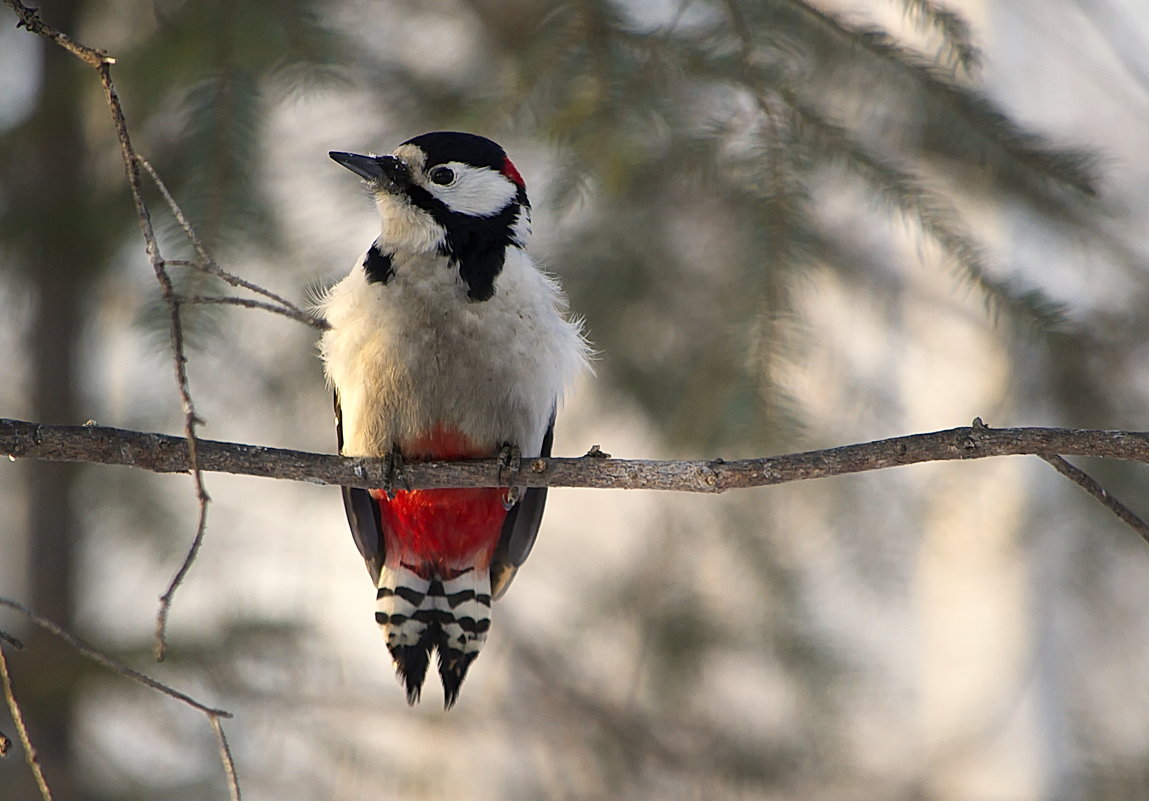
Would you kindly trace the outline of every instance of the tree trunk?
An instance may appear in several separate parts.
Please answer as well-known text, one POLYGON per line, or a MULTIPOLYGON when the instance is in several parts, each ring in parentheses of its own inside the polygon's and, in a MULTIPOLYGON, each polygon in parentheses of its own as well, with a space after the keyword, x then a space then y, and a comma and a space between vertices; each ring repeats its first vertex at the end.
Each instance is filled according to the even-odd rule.
MULTIPOLYGON (((20 252, 23 284, 32 302, 25 346, 29 368, 29 406, 34 419, 64 423, 81 423, 76 357, 83 325, 83 309, 98 256, 104 248, 85 246, 76 212, 85 202, 85 143, 78 97, 93 81, 76 59, 56 46, 41 47, 43 71, 37 108, 26 126, 28 151, 18 168, 16 195, 35 209, 24 208, 30 225, 52 229, 28 234, 25 241, 36 244, 20 252)), ((65 464, 31 463, 24 465, 27 483, 28 603, 35 611, 71 629, 75 627, 75 554, 83 531, 75 508, 79 466, 65 464)), ((84 668, 75 654, 37 629, 27 637, 27 650, 13 659, 14 682, 27 715, 31 735, 55 798, 91 799, 78 775, 74 745, 74 717, 84 668)), ((81 1, 53 2, 47 19, 62 30, 76 32, 81 1)), ((34 797, 35 791, 24 771, 18 783, 28 782, 26 792, 17 792, 13 797, 34 797)))

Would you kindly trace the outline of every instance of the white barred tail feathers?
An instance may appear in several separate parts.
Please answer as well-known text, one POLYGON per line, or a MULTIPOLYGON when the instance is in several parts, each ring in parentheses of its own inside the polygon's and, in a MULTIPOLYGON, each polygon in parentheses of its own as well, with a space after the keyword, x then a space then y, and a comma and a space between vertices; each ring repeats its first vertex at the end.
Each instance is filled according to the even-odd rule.
POLYGON ((397 566, 385 565, 379 576, 376 619, 383 631, 399 677, 405 688, 409 705, 418 703, 432 652, 436 652, 438 669, 444 690, 444 706, 449 709, 456 701, 468 668, 484 644, 490 625, 491 599, 490 580, 488 570, 470 567, 449 571, 437 571, 430 565, 419 566, 401 563, 397 566))

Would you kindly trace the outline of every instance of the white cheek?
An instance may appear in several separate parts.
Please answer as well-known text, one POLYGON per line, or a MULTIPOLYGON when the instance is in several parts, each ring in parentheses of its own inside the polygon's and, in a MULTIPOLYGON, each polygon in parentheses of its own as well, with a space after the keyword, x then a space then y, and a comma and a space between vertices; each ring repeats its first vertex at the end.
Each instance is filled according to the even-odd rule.
POLYGON ((512 231, 513 241, 521 248, 526 246, 529 240, 531 233, 531 220, 529 208, 520 208, 518 213, 512 226, 512 231))
POLYGON ((458 178, 452 186, 442 187, 432 183, 427 185, 428 191, 453 211, 473 216, 485 217, 494 216, 503 210, 515 197, 519 188, 500 172, 487 168, 476 168, 452 162, 446 166, 454 170, 458 178))

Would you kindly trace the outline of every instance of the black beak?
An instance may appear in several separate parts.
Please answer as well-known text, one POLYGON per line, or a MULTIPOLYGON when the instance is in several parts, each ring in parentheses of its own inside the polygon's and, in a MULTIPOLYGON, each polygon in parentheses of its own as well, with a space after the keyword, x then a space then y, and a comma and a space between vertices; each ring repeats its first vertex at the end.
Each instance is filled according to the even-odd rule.
POLYGON ((333 160, 370 182, 392 191, 404 189, 411 184, 411 173, 406 164, 392 155, 370 156, 332 150, 329 155, 333 160))

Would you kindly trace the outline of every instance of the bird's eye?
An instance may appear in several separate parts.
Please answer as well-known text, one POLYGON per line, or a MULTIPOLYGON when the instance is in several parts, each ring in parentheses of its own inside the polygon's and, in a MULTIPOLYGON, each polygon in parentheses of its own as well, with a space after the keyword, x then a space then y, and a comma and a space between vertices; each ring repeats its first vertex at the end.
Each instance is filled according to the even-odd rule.
POLYGON ((451 184, 455 179, 455 174, 450 168, 444 167, 435 167, 429 174, 429 178, 433 183, 444 186, 451 184))

